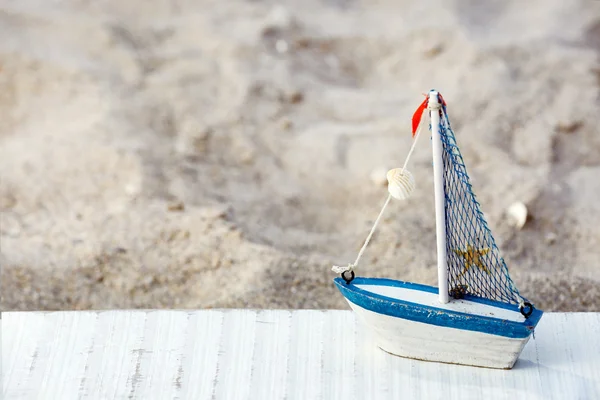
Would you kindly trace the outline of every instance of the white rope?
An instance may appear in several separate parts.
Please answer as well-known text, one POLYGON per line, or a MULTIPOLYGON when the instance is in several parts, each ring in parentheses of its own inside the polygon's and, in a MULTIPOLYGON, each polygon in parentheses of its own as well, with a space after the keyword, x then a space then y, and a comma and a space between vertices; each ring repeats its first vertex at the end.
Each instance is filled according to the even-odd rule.
MULTIPOLYGON (((359 252, 357 257, 354 263, 349 264, 345 267, 338 266, 334 265, 331 270, 336 273, 341 274, 348 271, 351 271, 358 266, 358 264, 372 237, 380 221, 382 216, 392 197, 389 194, 377 218, 374 223, 372 228, 363 245, 359 252)), ((412 154, 414 150, 421 131, 422 124, 420 124, 414 139, 412 145, 406 158, 403 166, 401 171, 404 171, 412 154)))
POLYGON ((409 160, 416 146, 421 130, 421 128, 422 124, 420 124, 418 128, 416 133, 415 138, 403 165, 402 170, 403 171, 405 170, 409 160))
POLYGON ((377 226, 379 223, 384 212, 392 197, 393 196, 389 195, 388 196, 377 218, 374 223, 374 224, 357 257, 353 265, 357 266, 359 261, 367 247, 375 231, 377 226))
POLYGON ((513 295, 517 302, 519 307, 520 308, 524 307, 525 303, 525 299, 519 294, 518 294, 516 289, 514 285, 515 284, 511 282, 511 290, 513 290, 513 295))

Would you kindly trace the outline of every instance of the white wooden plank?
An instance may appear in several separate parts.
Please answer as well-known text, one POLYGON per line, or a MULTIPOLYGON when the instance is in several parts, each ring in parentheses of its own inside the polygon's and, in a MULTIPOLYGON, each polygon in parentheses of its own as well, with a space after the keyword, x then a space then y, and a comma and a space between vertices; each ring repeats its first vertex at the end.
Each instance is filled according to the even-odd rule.
POLYGON ((327 313, 324 323, 322 373, 322 380, 321 384, 323 389, 322 398, 327 399, 343 399, 352 398, 355 388, 355 368, 356 326, 354 323, 354 315, 350 313, 327 313))
POLYGON ((256 321, 256 312, 235 311, 226 312, 219 349, 219 357, 217 363, 217 373, 212 396, 217 399, 247 399, 251 397, 249 391, 252 374, 252 364, 254 352, 254 348, 256 321))
POLYGON ((537 351, 534 358, 529 359, 527 365, 534 366, 537 370, 542 383, 541 388, 544 395, 549 396, 562 391, 565 387, 569 387, 569 397, 585 399, 600 398, 600 313, 580 313, 578 314, 554 314, 552 320, 553 324, 551 330, 547 321, 544 325, 544 331, 538 332, 533 346, 537 351))
POLYGON ((86 378, 85 373, 89 346, 92 341, 97 317, 96 313, 83 313, 74 318, 70 315, 65 313, 59 313, 56 318, 46 318, 48 334, 52 336, 52 341, 49 350, 47 347, 50 342, 38 339, 38 349, 46 348, 45 352, 49 357, 38 357, 40 364, 36 367, 40 369, 28 385, 39 387, 40 391, 51 393, 73 393, 68 398, 77 399, 77 390, 69 391, 68 387, 80 389, 86 378), (52 370, 52 374, 43 374, 44 368, 50 368, 58 363, 69 367, 59 367, 52 370), (70 340, 63 340, 63 337, 69 337, 70 340), (77 332, 77 335, 72 335, 71 332, 77 332))
POLYGON ((138 375, 138 387, 135 393, 139 398, 176 399, 181 395, 181 376, 183 372, 182 362, 185 352, 184 345, 189 316, 182 312, 172 313, 150 312, 147 316, 143 337, 142 347, 136 351, 139 362, 139 367, 136 371, 138 375))
POLYGON ((423 362, 392 356, 376 348, 363 329, 356 323, 354 314, 347 311, 206 310, 202 311, 125 311, 26 313, 4 313, 2 339, 3 399, 55 398, 60 399, 143 399, 162 398, 185 399, 305 399, 322 398, 375 399, 398 398, 459 399, 553 399, 600 399, 600 313, 546 314, 541 320, 534 339, 527 345, 513 370, 505 371, 423 362))
POLYGON ((288 374, 287 368, 289 356, 292 312, 282 311, 265 310, 257 313, 256 318, 256 336, 254 352, 252 376, 250 387, 251 397, 257 399, 277 399, 284 398, 286 394, 286 381, 288 374))
POLYGON ((115 312, 100 312, 97 326, 99 331, 89 349, 88 369, 93 369, 89 372, 90 378, 85 380, 86 388, 82 391, 91 399, 135 398, 135 393, 142 378, 139 374, 142 351, 152 351, 152 349, 143 349, 143 332, 148 314, 144 312, 129 312, 117 311, 115 312))
POLYGON ((220 343, 223 331, 224 313, 210 310, 189 314, 188 328, 185 334, 184 356, 182 366, 182 377, 181 381, 182 391, 181 399, 211 399, 216 380, 220 343))
POLYGON ((323 356, 323 341, 325 312, 321 311, 306 311, 300 313, 296 312, 292 313, 291 329, 290 336, 290 352, 287 367, 288 373, 286 398, 296 400, 321 398, 322 391, 321 379, 323 356))
MULTIPOLYGON (((367 331, 363 329, 360 325, 356 325, 357 332, 356 339, 356 344, 355 365, 357 369, 357 378, 362 378, 355 381, 356 394, 355 398, 374 399, 378 395, 384 398, 389 398, 389 388, 390 372, 386 367, 386 360, 389 355, 378 349, 374 348, 373 339, 367 331)), ((355 313, 350 314, 355 318, 355 313)))
MULTIPOLYGON (((28 320, 28 324, 19 324, 13 327, 9 324, 11 320, 6 318, 7 314, 3 313, 3 340, 2 344, 3 386, 5 394, 8 389, 8 383, 13 382, 12 388, 12 393, 21 398, 33 397, 33 393, 35 389, 36 382, 31 383, 32 378, 39 371, 43 372, 45 368, 38 364, 47 359, 44 355, 39 360, 40 350, 38 347, 38 336, 27 334, 30 329, 33 332, 38 332, 45 331, 42 326, 47 322, 42 314, 32 314, 28 320)), ((42 353, 46 349, 41 349, 42 353)))

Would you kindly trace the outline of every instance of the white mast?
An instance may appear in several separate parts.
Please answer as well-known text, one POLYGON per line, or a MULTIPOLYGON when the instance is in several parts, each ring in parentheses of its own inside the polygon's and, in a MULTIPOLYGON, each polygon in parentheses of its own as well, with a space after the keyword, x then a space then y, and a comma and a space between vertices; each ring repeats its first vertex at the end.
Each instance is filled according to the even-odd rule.
POLYGON ((440 121, 440 111, 441 105, 437 91, 430 91, 429 95, 428 108, 430 111, 432 138, 433 156, 434 178, 435 205, 436 219, 437 258, 439 298, 440 303, 449 303, 448 286, 448 276, 447 265, 446 242, 445 203, 442 150, 442 143, 439 129, 440 121))

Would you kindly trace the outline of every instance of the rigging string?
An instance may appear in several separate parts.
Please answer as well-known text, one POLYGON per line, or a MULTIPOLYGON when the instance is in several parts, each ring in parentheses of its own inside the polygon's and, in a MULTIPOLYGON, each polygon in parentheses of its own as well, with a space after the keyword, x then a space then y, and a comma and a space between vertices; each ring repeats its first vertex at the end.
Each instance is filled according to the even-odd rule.
MULTIPOLYGON (((333 265, 332 270, 333 272, 341 274, 341 276, 348 284, 355 278, 354 268, 356 268, 374 233, 380 221, 382 216, 392 197, 389 194, 379 214, 372 227, 370 232, 361 248, 355 261, 344 267, 333 265), (350 273, 350 277, 346 277, 346 273, 350 273)), ((415 148, 421 131, 420 116, 416 122, 414 117, 418 114, 421 115, 427 105, 427 98, 419 108, 413 117, 413 135, 414 139, 401 171, 404 171, 415 148)))

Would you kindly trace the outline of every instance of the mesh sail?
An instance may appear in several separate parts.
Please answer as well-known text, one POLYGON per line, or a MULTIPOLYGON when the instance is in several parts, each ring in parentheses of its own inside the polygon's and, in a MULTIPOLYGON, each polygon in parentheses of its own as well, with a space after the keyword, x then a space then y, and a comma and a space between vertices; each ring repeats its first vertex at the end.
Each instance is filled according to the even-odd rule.
POLYGON ((444 182, 446 226, 447 260, 449 293, 452 297, 460 298, 467 294, 507 303, 516 304, 525 300, 520 295, 508 273, 508 269, 500 253, 474 193, 457 143, 444 107, 443 106, 440 121, 440 134, 443 148, 444 182))

